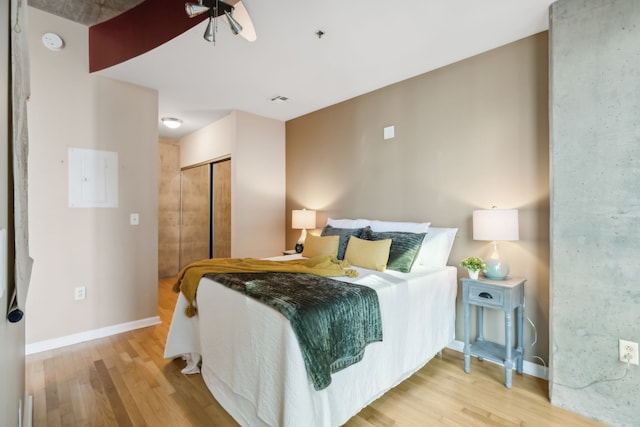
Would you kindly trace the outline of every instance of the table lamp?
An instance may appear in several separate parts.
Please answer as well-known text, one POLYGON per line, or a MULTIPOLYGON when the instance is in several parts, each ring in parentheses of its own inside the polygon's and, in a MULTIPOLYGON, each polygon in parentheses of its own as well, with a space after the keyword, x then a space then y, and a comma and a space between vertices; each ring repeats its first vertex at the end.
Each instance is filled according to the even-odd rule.
POLYGON ((303 249, 304 242, 307 234, 306 229, 314 229, 316 226, 316 211, 303 209, 301 210, 292 210, 292 229, 300 229, 302 230, 299 238, 295 246, 296 253, 301 253, 303 249))
POLYGON ((519 239, 518 211, 515 209, 494 209, 477 210, 473 211, 473 240, 492 241, 492 251, 489 257, 485 261, 487 269, 484 273, 485 277, 496 280, 505 280, 509 272, 509 266, 505 259, 500 256, 498 249, 498 241, 515 241, 519 239))

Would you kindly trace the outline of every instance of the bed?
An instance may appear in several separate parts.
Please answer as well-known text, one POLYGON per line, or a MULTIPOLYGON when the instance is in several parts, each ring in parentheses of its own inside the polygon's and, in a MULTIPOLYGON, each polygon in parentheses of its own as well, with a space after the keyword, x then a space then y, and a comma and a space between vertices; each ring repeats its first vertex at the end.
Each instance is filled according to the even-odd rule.
MULTIPOLYGON (((165 348, 165 358, 183 357, 188 361, 184 373, 195 373, 200 371, 207 386, 215 398, 241 426, 341 426, 363 408, 419 369, 453 340, 455 331, 455 304, 457 288, 457 268, 444 265, 441 260, 436 263, 419 262, 407 273, 390 270, 379 271, 355 266, 359 274, 356 278, 340 277, 335 279, 372 287, 378 295, 383 329, 383 341, 369 344, 361 361, 333 374, 330 386, 317 391, 308 377, 296 336, 286 318, 275 310, 205 277, 201 279, 197 293, 198 316, 188 318, 183 312, 188 303, 181 293, 178 298, 165 348)), ((450 231, 447 235, 445 264, 453 241, 450 231)), ((291 255, 273 259, 294 259, 301 255, 291 255)))

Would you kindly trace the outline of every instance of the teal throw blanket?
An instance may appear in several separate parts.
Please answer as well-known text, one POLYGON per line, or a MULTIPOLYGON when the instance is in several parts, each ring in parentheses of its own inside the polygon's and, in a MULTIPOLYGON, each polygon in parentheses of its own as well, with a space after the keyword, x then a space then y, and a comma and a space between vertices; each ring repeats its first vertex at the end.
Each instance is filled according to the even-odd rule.
POLYGON ((308 374, 312 381, 316 390, 322 390, 331 384, 331 374, 362 360, 366 345, 372 342, 382 341, 382 325, 377 293, 372 288, 308 274, 253 272, 251 273, 208 273, 206 277, 257 300, 277 310, 289 320, 298 340, 308 374))

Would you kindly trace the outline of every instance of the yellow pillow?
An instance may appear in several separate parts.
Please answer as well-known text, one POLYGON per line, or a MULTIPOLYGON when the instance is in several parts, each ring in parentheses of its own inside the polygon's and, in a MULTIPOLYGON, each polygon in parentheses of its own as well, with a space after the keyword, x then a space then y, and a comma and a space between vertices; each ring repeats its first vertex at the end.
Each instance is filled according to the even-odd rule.
POLYGON ((388 260, 392 239, 388 239, 372 241, 360 239, 352 235, 349 240, 345 254, 344 260, 353 266, 357 266, 373 270, 385 271, 388 260))
POLYGON ((304 245, 302 256, 310 258, 327 255, 330 256, 337 257, 339 244, 339 236, 326 236, 324 237, 307 234, 304 245))

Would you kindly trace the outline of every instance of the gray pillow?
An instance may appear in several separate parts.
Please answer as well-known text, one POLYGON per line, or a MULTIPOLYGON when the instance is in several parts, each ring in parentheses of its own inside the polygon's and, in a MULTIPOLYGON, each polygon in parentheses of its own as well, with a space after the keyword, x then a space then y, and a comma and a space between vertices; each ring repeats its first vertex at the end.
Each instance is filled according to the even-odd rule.
POLYGON ((406 273, 410 272, 413 265, 418 255, 422 243, 427 233, 393 232, 373 232, 370 227, 366 227, 363 232, 361 238, 367 240, 377 240, 392 239, 387 267, 389 269, 406 273))
POLYGON ((328 236, 339 235, 339 244, 337 258, 338 259, 343 261, 346 250, 348 242, 350 237, 353 236, 360 238, 365 228, 336 228, 326 224, 322 231, 321 236, 328 236))

